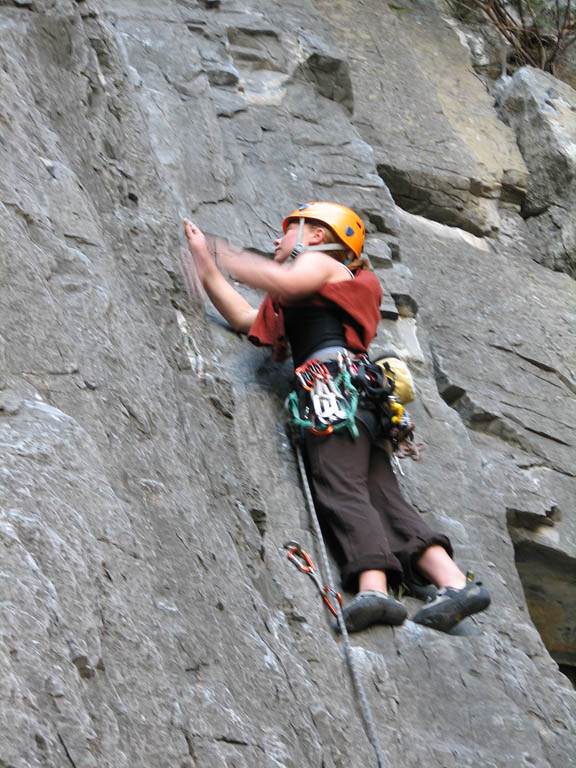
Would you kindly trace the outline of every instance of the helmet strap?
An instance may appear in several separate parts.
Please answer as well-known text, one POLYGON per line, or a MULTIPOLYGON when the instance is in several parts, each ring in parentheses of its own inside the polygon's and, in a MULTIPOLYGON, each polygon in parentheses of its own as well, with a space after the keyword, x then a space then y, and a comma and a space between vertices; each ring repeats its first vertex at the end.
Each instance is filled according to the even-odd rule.
MULTIPOLYGON (((339 251, 343 250, 343 245, 338 243, 329 243, 312 246, 305 246, 302 241, 303 230, 305 222, 305 218, 303 217, 299 219, 299 225, 296 244, 290 254, 290 258, 295 258, 303 252, 306 251, 339 251)), ((348 258, 344 264, 346 265, 351 262, 348 258)))
POLYGON ((299 225, 296 244, 292 250, 290 254, 290 258, 295 258, 306 249, 302 242, 302 238, 305 220, 302 216, 299 221, 299 225))

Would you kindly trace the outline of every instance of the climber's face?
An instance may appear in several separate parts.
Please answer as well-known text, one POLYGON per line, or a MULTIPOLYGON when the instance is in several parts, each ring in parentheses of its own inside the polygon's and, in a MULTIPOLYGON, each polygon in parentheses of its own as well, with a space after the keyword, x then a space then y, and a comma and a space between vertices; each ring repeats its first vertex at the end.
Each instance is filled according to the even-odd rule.
MULTIPOLYGON (((274 241, 274 261, 280 264, 286 262, 294 248, 298 244, 299 221, 295 220, 288 223, 285 233, 279 238, 274 241)), ((302 243, 305 245, 315 245, 321 242, 323 234, 322 229, 309 223, 305 222, 303 227, 302 236, 302 243)))
MULTIPOLYGON (((274 261, 278 263, 284 263, 289 257, 293 249, 297 243, 299 226, 297 221, 288 223, 285 233, 274 241, 274 245, 275 249, 274 254, 274 261)), ((304 227, 303 237, 306 229, 306 224, 304 227)))

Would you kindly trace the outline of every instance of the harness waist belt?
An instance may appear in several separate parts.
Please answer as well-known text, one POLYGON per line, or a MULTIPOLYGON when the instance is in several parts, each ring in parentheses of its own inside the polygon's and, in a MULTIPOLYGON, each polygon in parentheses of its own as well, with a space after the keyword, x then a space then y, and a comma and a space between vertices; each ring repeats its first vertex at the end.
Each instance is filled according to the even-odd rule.
POLYGON ((329 347, 325 347, 318 350, 311 354, 305 362, 305 364, 311 360, 314 359, 324 362, 332 360, 336 361, 340 353, 344 354, 344 353, 348 352, 347 348, 342 346, 331 346, 329 347))

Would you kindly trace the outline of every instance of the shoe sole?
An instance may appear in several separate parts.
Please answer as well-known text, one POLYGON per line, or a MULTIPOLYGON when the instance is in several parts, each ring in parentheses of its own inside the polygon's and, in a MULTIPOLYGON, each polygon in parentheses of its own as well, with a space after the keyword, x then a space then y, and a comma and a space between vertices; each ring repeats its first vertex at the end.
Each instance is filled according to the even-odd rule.
POLYGON ((467 604, 459 605, 455 600, 447 599, 441 602, 437 605, 423 608, 412 618, 412 621, 421 625, 444 632, 448 632, 452 629, 465 618, 486 609, 490 604, 490 598, 487 593, 483 592, 473 597, 475 599, 468 598, 467 604))
POLYGON ((392 599, 381 598, 376 596, 367 596, 354 603, 354 601, 345 608, 343 614, 347 630, 351 633, 359 632, 373 625, 385 625, 396 626, 402 623, 407 617, 407 611, 403 605, 392 599))

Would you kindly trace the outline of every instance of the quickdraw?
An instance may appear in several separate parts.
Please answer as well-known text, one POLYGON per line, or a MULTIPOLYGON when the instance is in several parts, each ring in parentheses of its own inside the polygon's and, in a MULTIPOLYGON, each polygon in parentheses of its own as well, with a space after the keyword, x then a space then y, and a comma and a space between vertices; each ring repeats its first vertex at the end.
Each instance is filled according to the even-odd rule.
POLYGON ((338 390, 327 367, 322 363, 316 360, 312 360, 305 366, 300 366, 295 373, 303 388, 310 392, 315 413, 321 424, 333 429, 332 422, 345 420, 347 416, 346 407, 346 399, 338 390))
POLYGON ((323 585, 319 577, 315 566, 308 553, 304 551, 298 543, 294 541, 289 541, 284 546, 287 551, 287 557, 300 571, 309 575, 314 583, 320 595, 328 608, 335 617, 338 618, 338 612, 335 606, 332 602, 332 599, 337 600, 341 609, 342 605, 342 597, 334 588, 328 585, 323 585))
POLYGON ((296 369, 295 374, 301 387, 300 391, 294 390, 288 395, 286 406, 291 412, 294 425, 308 430, 317 435, 329 434, 346 427, 354 438, 359 434, 354 418, 358 407, 359 391, 352 382, 352 362, 350 356, 340 354, 337 361, 338 371, 334 377, 327 365, 316 359, 310 360, 296 369))

